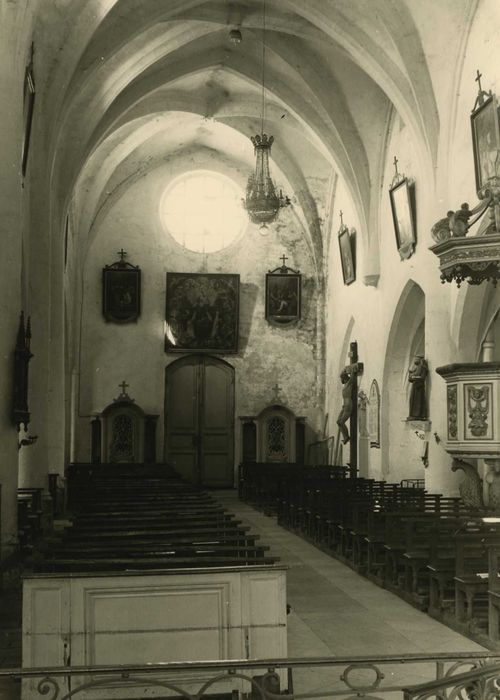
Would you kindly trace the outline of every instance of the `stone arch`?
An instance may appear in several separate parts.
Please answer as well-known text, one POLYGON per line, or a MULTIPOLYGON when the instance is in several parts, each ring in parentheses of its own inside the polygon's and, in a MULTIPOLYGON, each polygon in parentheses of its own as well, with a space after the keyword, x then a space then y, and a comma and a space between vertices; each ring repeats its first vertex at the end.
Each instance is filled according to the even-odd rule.
POLYGON ((458 293, 451 322, 451 332, 456 348, 456 362, 473 362, 478 360, 481 350, 481 345, 487 330, 488 321, 485 316, 491 303, 492 296, 496 290, 487 282, 476 286, 468 285, 460 289, 458 293))
POLYGON ((414 280, 409 280, 402 291, 394 313, 387 344, 384 366, 381 405, 381 441, 382 477, 390 475, 391 480, 399 481, 404 478, 423 478, 423 465, 420 459, 421 442, 416 436, 414 441, 410 434, 415 432, 415 426, 407 420, 409 387, 408 372, 412 355, 425 349, 425 295, 421 287, 414 280))
POLYGON ((500 289, 488 285, 488 292, 485 297, 480 322, 476 357, 475 361, 500 361, 500 289))

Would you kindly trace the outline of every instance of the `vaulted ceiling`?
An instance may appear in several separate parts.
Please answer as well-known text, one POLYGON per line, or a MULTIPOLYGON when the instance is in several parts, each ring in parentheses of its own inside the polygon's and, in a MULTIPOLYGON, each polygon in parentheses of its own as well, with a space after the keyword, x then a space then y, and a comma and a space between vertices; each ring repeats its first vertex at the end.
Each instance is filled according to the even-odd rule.
POLYGON ((128 182, 168 158, 182 159, 197 149, 208 149, 225 163, 225 170, 250 171, 254 156, 249 137, 261 130, 261 96, 263 40, 265 44, 266 111, 263 129, 275 137, 272 155, 275 179, 294 192, 319 266, 325 245, 311 179, 339 175, 351 197, 361 226, 366 228, 377 202, 373 192, 390 115, 395 109, 411 130, 423 159, 432 166, 436 162, 439 132, 437 88, 427 61, 436 47, 454 39, 460 20, 471 12, 476 0, 343 0, 266 0, 265 33, 263 0, 68 0, 40 2, 36 30, 42 39, 37 43, 49 68, 38 87, 45 117, 44 143, 50 194, 62 211, 78 188, 80 229, 89 231, 96 217, 128 182), (235 27, 241 31, 242 43, 231 43, 228 32, 235 27), (444 26, 436 38, 435 25, 444 26))

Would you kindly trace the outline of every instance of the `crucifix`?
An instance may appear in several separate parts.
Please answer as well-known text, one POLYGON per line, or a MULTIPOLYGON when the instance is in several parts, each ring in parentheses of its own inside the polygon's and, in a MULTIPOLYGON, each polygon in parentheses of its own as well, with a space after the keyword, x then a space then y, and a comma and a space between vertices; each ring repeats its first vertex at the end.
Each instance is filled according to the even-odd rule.
POLYGON ((279 394, 281 390, 281 388, 277 382, 272 389, 273 390, 272 401, 276 403, 280 401, 280 397, 279 394))
POLYGON ((120 263, 124 263, 124 259, 127 255, 127 252, 123 250, 123 246, 120 251, 116 252, 118 253, 116 254, 120 256, 120 263))
POLYGON ((279 259, 281 259, 283 264, 282 263, 282 268, 286 268, 286 262, 288 259, 285 255, 284 253, 283 256, 279 259))
MULTIPOLYGON (((358 355, 357 342, 353 340, 350 344, 349 357, 350 363, 343 368, 340 376, 343 387, 342 390, 342 408, 337 420, 337 424, 339 428, 338 440, 342 434, 342 443, 350 442, 350 471, 351 477, 356 477, 358 466, 358 434, 357 425, 358 415, 358 377, 363 371, 363 363, 359 361, 358 355), (349 420, 349 429, 345 426, 349 420)), ((338 447, 335 455, 339 454, 338 447)))
POLYGON ((394 163, 395 170, 395 174, 396 176, 399 175, 398 168, 398 162, 399 162, 396 156, 394 156, 393 165, 394 163))
POLYGON ((129 385, 123 380, 121 384, 117 385, 122 389, 121 393, 122 395, 126 395, 126 389, 129 385))
POLYGON ((341 210, 340 209, 339 213, 341 224, 341 228, 343 228, 343 211, 341 210))
POLYGON ((478 93, 474 107, 474 111, 477 107, 481 107, 484 104, 485 100, 489 98, 491 94, 491 90, 490 92, 485 91, 482 87, 481 82, 482 75, 478 68, 475 80, 478 84, 478 93))
POLYGON ((482 93, 482 89, 481 82, 482 75, 479 70, 478 68, 477 70, 477 75, 475 79, 475 80, 478 84, 478 91, 480 95, 482 93))

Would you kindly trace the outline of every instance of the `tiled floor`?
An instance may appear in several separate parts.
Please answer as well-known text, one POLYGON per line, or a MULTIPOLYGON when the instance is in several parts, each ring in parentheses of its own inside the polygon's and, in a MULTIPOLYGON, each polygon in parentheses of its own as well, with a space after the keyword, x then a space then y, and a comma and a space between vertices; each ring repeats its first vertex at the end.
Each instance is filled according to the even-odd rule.
MULTIPOLYGON (((238 501, 235 492, 227 491, 216 494, 220 501, 261 536, 262 541, 271 546, 270 554, 280 557, 281 562, 289 566, 287 574, 287 599, 292 608, 288 621, 288 657, 333 656, 398 655, 416 653, 424 654, 484 651, 482 647, 412 607, 393 594, 377 586, 299 537, 278 526, 275 518, 269 517, 238 501)), ((319 691, 338 686, 341 669, 337 667, 328 671, 309 670, 294 674, 296 691, 319 691)), ((386 668, 386 676, 396 683, 431 681, 434 665, 427 664, 413 667, 391 666, 386 668)))

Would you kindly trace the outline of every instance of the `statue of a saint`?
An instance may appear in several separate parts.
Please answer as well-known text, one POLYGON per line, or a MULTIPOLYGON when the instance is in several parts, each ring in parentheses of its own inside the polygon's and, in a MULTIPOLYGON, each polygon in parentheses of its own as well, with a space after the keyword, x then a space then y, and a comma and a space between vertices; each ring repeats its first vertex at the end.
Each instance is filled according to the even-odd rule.
POLYGON ((421 356, 416 356, 413 361, 412 365, 409 370, 409 381, 411 385, 408 420, 427 420, 426 381, 428 370, 427 361, 421 356))

